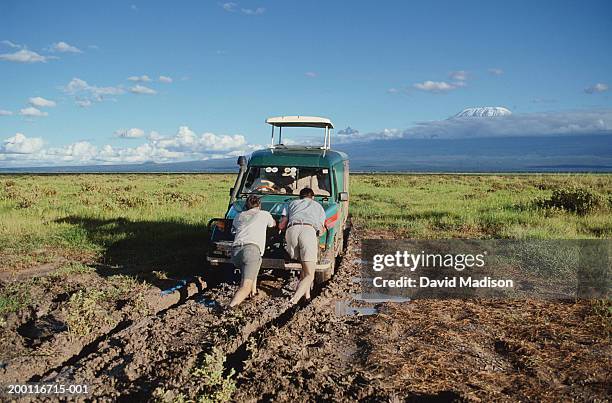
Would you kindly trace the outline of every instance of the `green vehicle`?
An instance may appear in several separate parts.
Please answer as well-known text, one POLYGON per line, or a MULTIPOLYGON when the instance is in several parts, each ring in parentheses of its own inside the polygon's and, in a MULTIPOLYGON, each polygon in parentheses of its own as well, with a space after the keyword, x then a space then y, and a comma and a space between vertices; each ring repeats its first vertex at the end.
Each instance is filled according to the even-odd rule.
MULTIPOLYGON (((233 218, 244 208, 246 197, 255 193, 261 197, 262 208, 270 212, 278 223, 285 205, 298 197, 301 189, 308 187, 314 191, 316 200, 322 205, 326 212, 326 231, 319 236, 319 257, 315 278, 318 284, 327 280, 334 274, 336 258, 343 253, 345 236, 349 223, 349 163, 348 156, 341 152, 331 150, 331 132, 333 125, 329 119, 317 117, 297 116, 285 116, 266 119, 266 123, 272 125, 272 139, 270 148, 254 151, 248 160, 243 156, 238 158, 239 171, 234 187, 230 189, 230 199, 228 209, 224 218, 213 219, 208 223, 210 237, 207 255, 207 260, 211 267, 231 265, 230 259, 231 245, 233 237, 231 230, 233 218), (325 133, 323 146, 296 146, 284 145, 282 139, 283 129, 296 127, 323 128, 325 133), (275 143, 275 129, 278 129, 278 139, 275 143)), ((270 228, 267 234, 267 241, 262 263, 262 269, 301 270, 300 262, 290 260, 284 248, 285 244, 284 233, 279 233, 277 228, 270 228)))

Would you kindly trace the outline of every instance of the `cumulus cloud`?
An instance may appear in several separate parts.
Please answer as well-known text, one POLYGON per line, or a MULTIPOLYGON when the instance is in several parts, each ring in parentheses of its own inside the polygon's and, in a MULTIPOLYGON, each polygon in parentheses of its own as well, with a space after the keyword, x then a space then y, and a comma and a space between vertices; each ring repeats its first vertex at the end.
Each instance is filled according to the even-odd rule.
POLYGON ((150 77, 147 75, 143 75, 139 76, 132 76, 128 77, 129 82, 130 81, 137 82, 150 82, 152 81, 150 77))
POLYGON ((241 11, 243 14, 250 15, 260 15, 264 13, 265 12, 265 8, 261 7, 259 7, 254 9, 246 8, 242 8, 241 11))
POLYGON ((79 78, 73 78, 69 83, 62 88, 64 93, 74 96, 76 104, 82 107, 89 107, 95 102, 100 102, 111 97, 122 94, 126 91, 120 86, 112 86, 102 87, 91 85, 87 82, 79 78))
POLYGON ((131 139, 144 137, 145 133, 142 129, 136 128, 132 128, 130 129, 122 129, 115 131, 115 136, 122 138, 129 138, 131 139))
POLYGON ((238 6, 238 4, 233 2, 224 2, 226 3, 222 3, 221 6, 225 11, 230 12, 234 12, 237 10, 238 6))
POLYGON ((160 75, 158 79, 159 82, 166 83, 172 83, 173 81, 172 77, 160 75))
POLYGON ((0 43, 9 47, 14 48, 18 48, 16 49, 22 48, 22 45, 17 44, 9 40, 2 40, 0 43))
POLYGON ((28 107, 20 110, 19 114, 23 116, 30 117, 41 117, 48 116, 48 113, 40 110, 34 107, 28 107))
POLYGON ((82 51, 76 47, 68 44, 68 43, 61 41, 60 42, 54 43, 51 45, 50 50, 51 52, 70 53, 82 53, 82 51))
POLYGON ((500 68, 491 68, 489 69, 488 70, 489 74, 496 75, 494 76, 499 76, 503 74, 505 72, 500 68))
POLYGON ((253 8, 241 8, 238 3, 232 2, 226 2, 219 4, 223 9, 228 12, 235 12, 239 11, 246 15, 260 15, 265 12, 265 8, 261 7, 253 8))
MULTIPOLYGON (((41 139, 28 139, 23 135, 17 135, 4 141, 8 146, 9 152, 0 151, 0 162, 6 166, 33 166, 110 164, 119 163, 140 163, 149 161, 164 162, 202 160, 233 156, 248 153, 260 148, 262 146, 248 143, 243 135, 219 135, 212 133, 197 134, 187 126, 181 126, 175 135, 164 136, 153 130, 146 138, 142 130, 135 128, 123 131, 118 131, 119 135, 130 132, 139 136, 138 140, 146 142, 132 147, 115 147, 109 144, 98 147, 86 141, 80 141, 66 146, 42 148, 43 144, 41 139), (19 154, 15 150, 20 150, 19 154)), ((6 146, 2 146, 1 150, 5 150, 6 146)))
POLYGON ((155 90, 145 86, 139 84, 130 88, 130 92, 134 93, 135 94, 154 95, 157 93, 155 90))
POLYGON ((48 100, 42 97, 32 97, 30 98, 29 99, 29 103, 34 107, 40 108, 43 107, 55 107, 56 103, 52 100, 48 100))
POLYGON ((13 112, 11 111, 0 109, 0 116, 9 116, 13 115, 13 112))
POLYGON ((455 89, 459 86, 449 83, 442 81, 434 81, 428 80, 421 83, 416 83, 412 86, 419 90, 428 92, 437 93, 441 93, 450 91, 455 89))
POLYGON ((307 71, 304 75, 309 78, 315 78, 319 75, 315 72, 309 71, 308 73, 307 71))
POLYGON ((91 100, 89 99, 76 99, 75 101, 77 105, 83 108, 85 108, 89 107, 93 104, 91 100))
POLYGON ((603 83, 597 83, 592 86, 588 87, 584 89, 584 92, 588 94, 600 93, 608 91, 608 85, 603 83))
POLYGON ((459 81, 466 81, 468 77, 468 72, 464 70, 461 70, 457 71, 453 71, 449 74, 449 78, 452 80, 459 81))
POLYGON ((0 154, 30 154, 35 153, 41 150, 44 144, 42 139, 37 137, 31 138, 26 137, 23 133, 17 133, 12 137, 10 137, 3 141, 2 145, 0 147, 0 154))
POLYGON ((48 56, 44 56, 32 51, 26 49, 22 49, 12 53, 0 54, 0 60, 12 62, 23 63, 34 63, 41 62, 45 63, 52 58, 48 56))

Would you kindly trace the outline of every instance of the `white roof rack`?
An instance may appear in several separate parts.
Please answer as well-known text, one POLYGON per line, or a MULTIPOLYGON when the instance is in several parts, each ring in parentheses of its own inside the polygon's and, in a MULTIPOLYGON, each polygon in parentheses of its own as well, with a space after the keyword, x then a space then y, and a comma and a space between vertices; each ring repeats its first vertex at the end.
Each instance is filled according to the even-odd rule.
POLYGON ((333 128, 333 124, 330 119, 321 117, 305 116, 282 116, 278 117, 272 117, 267 119, 266 123, 276 127, 306 127, 329 128, 333 128))

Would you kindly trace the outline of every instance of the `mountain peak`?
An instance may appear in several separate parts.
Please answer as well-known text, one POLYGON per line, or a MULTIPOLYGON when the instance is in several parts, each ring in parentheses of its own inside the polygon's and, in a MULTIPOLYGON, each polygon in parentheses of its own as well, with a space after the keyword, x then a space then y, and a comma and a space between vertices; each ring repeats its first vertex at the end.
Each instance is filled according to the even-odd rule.
POLYGON ((513 113, 510 110, 504 107, 470 107, 472 108, 467 108, 453 116, 453 118, 471 118, 492 117, 509 116, 513 113))

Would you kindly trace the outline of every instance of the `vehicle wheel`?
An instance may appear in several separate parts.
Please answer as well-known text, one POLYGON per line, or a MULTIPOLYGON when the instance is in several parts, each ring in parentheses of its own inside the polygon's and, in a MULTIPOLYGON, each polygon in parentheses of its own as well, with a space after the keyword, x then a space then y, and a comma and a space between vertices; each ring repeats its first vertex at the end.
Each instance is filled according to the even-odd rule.
POLYGON ((334 273, 335 269, 335 258, 334 258, 330 267, 325 271, 316 271, 315 274, 315 281, 314 279, 315 284, 322 284, 330 280, 334 273))

